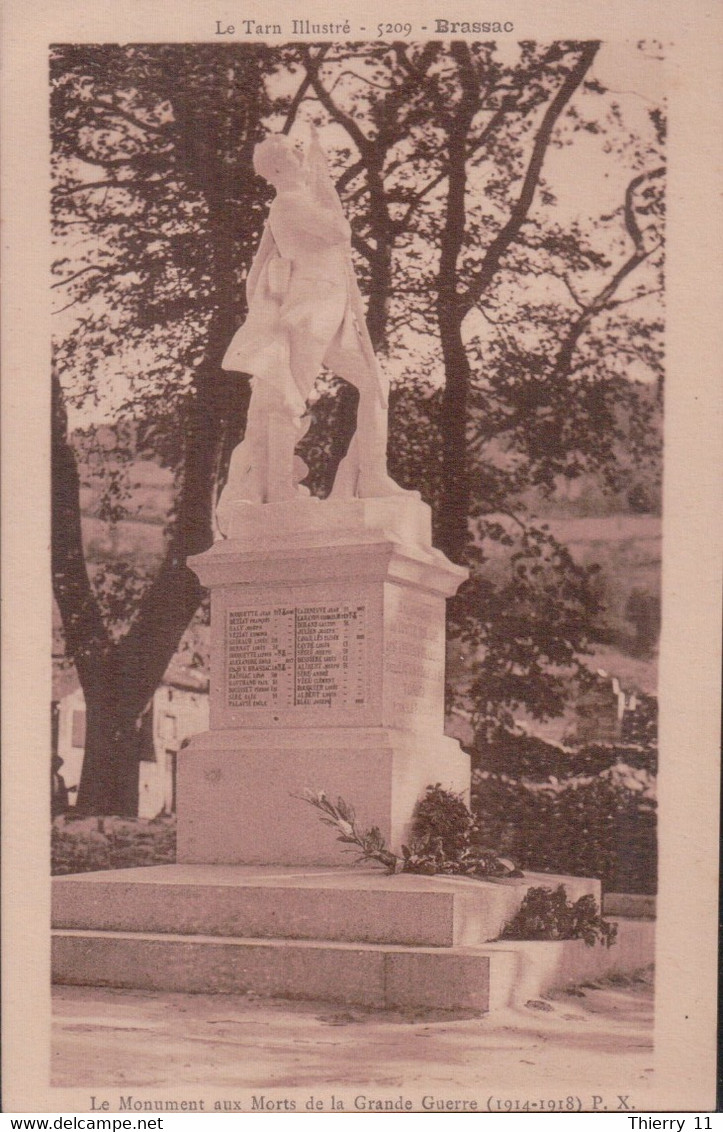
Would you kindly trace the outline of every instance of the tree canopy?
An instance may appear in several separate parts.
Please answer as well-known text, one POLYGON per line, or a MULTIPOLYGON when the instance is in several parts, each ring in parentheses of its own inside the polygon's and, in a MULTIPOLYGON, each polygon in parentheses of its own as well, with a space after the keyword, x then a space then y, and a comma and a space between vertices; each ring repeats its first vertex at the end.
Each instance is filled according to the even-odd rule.
MULTIPOLYGON (((662 383, 662 115, 652 106, 645 129, 627 127, 624 109, 594 75, 598 43, 521 44, 513 56, 491 44, 452 43, 259 46, 253 45, 58 46, 52 59, 53 202, 58 306, 53 375, 53 582, 69 650, 88 702, 88 742, 79 805, 91 809, 132 809, 136 724, 202 597, 184 559, 211 544, 214 506, 233 448, 243 434, 249 382, 220 370, 220 359, 244 312, 243 284, 267 208, 269 190, 251 171, 252 148, 268 129, 302 133, 311 121, 320 127, 353 232, 353 246, 374 345, 394 379, 390 465, 399 481, 420 489, 433 507, 437 543, 453 558, 470 564, 474 576, 451 610, 450 630, 469 650, 471 669, 466 689, 479 720, 492 727, 522 703, 540 717, 558 711, 599 614, 592 577, 525 512, 524 496, 592 472, 612 491, 625 487, 633 466, 657 459, 656 397, 662 383), (139 578, 121 561, 112 579, 89 574, 82 541, 77 463, 69 435, 70 423, 103 415, 134 426, 127 460, 141 447, 173 470, 176 487, 163 561, 155 575, 139 578), (590 155, 621 184, 614 206, 585 200, 576 211, 559 200, 574 174, 574 161, 559 165, 564 150, 590 155), (114 622, 100 591, 111 584, 116 597, 114 622)), ((305 448, 312 486, 324 495, 353 428, 354 392, 321 392, 305 448)), ((106 477, 104 504, 111 523, 125 515, 122 444, 106 477)))

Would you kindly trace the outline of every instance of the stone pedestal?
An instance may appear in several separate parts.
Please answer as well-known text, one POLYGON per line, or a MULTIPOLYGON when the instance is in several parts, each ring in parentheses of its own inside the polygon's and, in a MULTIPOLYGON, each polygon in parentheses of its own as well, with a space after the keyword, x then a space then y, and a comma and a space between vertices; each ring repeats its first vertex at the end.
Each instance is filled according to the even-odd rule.
POLYGON ((178 860, 182 862, 305 865, 339 864, 341 846, 299 795, 307 788, 342 797, 354 806, 361 828, 374 824, 397 853, 407 834, 414 806, 428 784, 439 783, 458 792, 469 790, 469 763, 457 742, 444 736, 445 603, 467 575, 431 546, 430 509, 413 494, 382 499, 321 502, 312 498, 265 505, 236 504, 230 521, 230 537, 188 563, 211 593, 212 650, 210 731, 194 738, 180 756, 178 774, 178 860))
POLYGON ((344 798, 356 808, 360 827, 375 824, 398 853, 416 803, 429 783, 465 792, 469 784, 468 759, 443 732, 445 602, 466 576, 430 546, 430 512, 417 498, 405 496, 379 500, 231 506, 231 538, 190 562, 212 594, 211 730, 194 738, 178 759, 178 864, 53 878, 53 975, 58 983, 206 993, 249 993, 394 1008, 488 1011, 522 1001, 612 966, 627 971, 650 960, 653 939, 633 933, 623 957, 598 947, 594 966, 581 940, 541 944, 491 943, 520 906, 530 886, 564 884, 572 901, 587 893, 600 897, 599 882, 579 878, 530 875, 512 886, 449 876, 385 875, 381 870, 355 867, 331 831, 299 796, 306 787, 344 798))

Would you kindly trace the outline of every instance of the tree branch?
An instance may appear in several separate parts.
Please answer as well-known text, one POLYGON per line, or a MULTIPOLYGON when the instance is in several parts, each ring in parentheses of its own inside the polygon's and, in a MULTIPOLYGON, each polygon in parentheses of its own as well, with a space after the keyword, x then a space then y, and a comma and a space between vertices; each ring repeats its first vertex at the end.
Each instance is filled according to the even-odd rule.
POLYGON ((74 662, 84 689, 99 686, 102 676, 100 656, 109 655, 113 647, 105 627, 86 567, 83 544, 80 505, 80 483, 75 457, 67 438, 67 413, 58 376, 52 373, 51 482, 53 513, 51 552, 53 591, 61 615, 68 654, 74 662))
POLYGON ((449 133, 447 166, 445 172, 448 184, 445 223, 440 237, 439 304, 440 313, 445 321, 455 318, 457 275, 457 265, 464 238, 466 222, 465 198, 467 183, 466 161, 467 157, 467 140, 470 127, 479 106, 479 89, 471 63, 469 48, 464 43, 452 43, 450 51, 460 70, 462 93, 449 133))
POLYGON ((609 301, 622 283, 652 252, 636 249, 622 265, 610 280, 584 309, 572 325, 559 352, 553 372, 554 377, 558 377, 568 372, 572 355, 579 339, 592 320, 608 306, 609 301))
POLYGON ((110 179, 106 179, 93 182, 86 182, 68 187, 55 187, 52 192, 56 199, 61 199, 79 192, 95 190, 101 188, 115 188, 138 191, 144 188, 152 188, 163 184, 173 179, 177 174, 172 172, 164 176, 151 179, 119 181, 110 179))
POLYGON ((489 246, 479 269, 475 274, 466 294, 460 300, 460 307, 465 315, 476 305, 493 278, 504 253, 516 237, 529 212, 539 180, 545 156, 558 120, 589 69, 599 49, 599 43, 591 42, 584 45, 576 63, 567 74, 558 91, 547 107, 536 135, 531 154, 518 199, 513 206, 509 219, 489 246))
POLYGON ((570 281, 568 274, 564 272, 564 274, 557 276, 564 284, 576 305, 581 309, 584 305, 582 301, 574 289, 570 281))
MULTIPOLYGON (((625 299, 619 299, 608 303, 608 309, 617 309, 618 307, 632 303, 653 295, 664 294, 664 289, 661 287, 639 292, 625 299)), ((661 245, 656 245, 655 251, 661 245)))
MULTIPOLYGON (((298 110, 311 84, 311 81, 308 70, 290 104, 284 124, 281 130, 282 134, 287 135, 295 121, 298 110)), ((330 44, 325 44, 320 47, 316 60, 320 63, 323 58, 329 50, 330 44)))
POLYGON ((141 713, 147 701, 149 688, 156 687, 161 681, 170 659, 178 647, 182 635, 201 602, 202 592, 197 577, 182 563, 183 547, 180 541, 174 539, 157 574, 143 596, 136 616, 125 635, 116 646, 118 667, 126 682, 126 694, 134 712, 141 713))
POLYGON ((115 168, 130 164, 137 155, 129 156, 124 156, 112 158, 108 157, 104 158, 96 155, 92 155, 89 151, 83 148, 76 140, 66 137, 64 143, 66 148, 76 158, 83 163, 105 168, 115 168))
POLYGON ((302 46, 300 50, 310 83, 319 101, 333 120, 341 124, 353 140, 365 161, 374 160, 374 145, 366 136, 352 117, 342 111, 321 82, 318 73, 322 60, 319 56, 313 56, 306 46, 302 46))
POLYGON ((348 167, 340 177, 336 183, 337 192, 340 194, 346 187, 365 167, 363 161, 359 160, 348 167))
POLYGON ((96 265, 91 265, 77 271, 68 277, 60 280, 50 285, 50 289, 55 289, 59 287, 66 286, 79 277, 89 272, 94 271, 106 276, 115 274, 115 269, 111 268, 102 268, 96 265))
POLYGON ((414 194, 410 202, 408 198, 403 203, 409 203, 402 218, 393 222, 394 232, 399 233, 404 232, 414 212, 423 199, 435 188, 447 178, 447 172, 443 171, 429 182, 423 189, 414 194))
POLYGON ((376 250, 373 245, 370 244, 357 234, 353 232, 352 235, 352 244, 367 261, 371 261, 374 257, 376 250))
POLYGON ((122 119, 135 127, 152 133, 158 136, 162 136, 168 132, 168 126, 157 126, 137 119, 134 115, 118 106, 109 100, 100 96, 96 99, 96 106, 99 106, 103 112, 112 114, 122 119))
POLYGON ((334 91, 340 82, 344 77, 351 76, 358 81, 362 82, 371 88, 385 92, 391 91, 393 87, 389 85, 385 85, 373 82, 373 81, 360 73, 349 70, 344 70, 338 74, 330 89, 330 94, 334 91))
POLYGON ((580 337, 595 317, 610 305, 610 301, 622 283, 634 270, 660 247, 660 242, 646 251, 644 247, 643 236, 635 214, 634 195, 637 190, 646 180, 660 177, 664 171, 661 167, 649 173, 643 173, 633 178, 627 187, 625 195, 624 220, 626 230, 634 245, 634 250, 618 269, 609 281, 583 309, 571 327, 561 347, 553 372, 554 377, 559 377, 568 372, 573 354, 580 337))
POLYGON ((652 171, 642 173, 632 180, 626 190, 624 208, 625 225, 628 233, 636 247, 641 244, 643 235, 637 222, 637 218, 635 214, 634 199, 635 192, 645 181, 662 177, 665 173, 665 167, 660 167, 652 171))

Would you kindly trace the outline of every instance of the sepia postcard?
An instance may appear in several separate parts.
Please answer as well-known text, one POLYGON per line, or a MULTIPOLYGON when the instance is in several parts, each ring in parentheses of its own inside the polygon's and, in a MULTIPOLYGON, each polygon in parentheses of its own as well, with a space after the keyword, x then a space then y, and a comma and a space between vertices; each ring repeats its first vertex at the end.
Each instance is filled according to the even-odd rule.
POLYGON ((702 1113, 716 1110, 721 589, 721 50, 723 17, 713 4, 506 0, 490 5, 370 0, 363 8, 186 0, 179 5, 48 0, 39 10, 8 0, 2 30, 3 784, 2 797, 3 1111, 157 1116, 178 1113, 702 1113))

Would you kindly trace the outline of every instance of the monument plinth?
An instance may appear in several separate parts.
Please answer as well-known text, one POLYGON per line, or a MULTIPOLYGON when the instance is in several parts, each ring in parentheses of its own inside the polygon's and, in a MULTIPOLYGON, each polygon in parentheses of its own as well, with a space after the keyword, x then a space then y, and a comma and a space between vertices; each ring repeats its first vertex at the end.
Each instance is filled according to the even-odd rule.
POLYGON ((211 593, 212 657, 210 731, 193 738, 181 755, 178 773, 178 860, 186 863, 340 864, 339 845, 298 796, 310 788, 343 797, 354 806, 361 826, 377 825, 392 849, 398 852, 407 834, 416 802, 431 782, 465 793, 469 787, 469 761, 457 742, 444 735, 445 602, 468 575, 431 546, 430 509, 413 494, 380 499, 329 501, 310 499, 263 505, 239 503, 232 513, 230 537, 188 563, 211 593))

